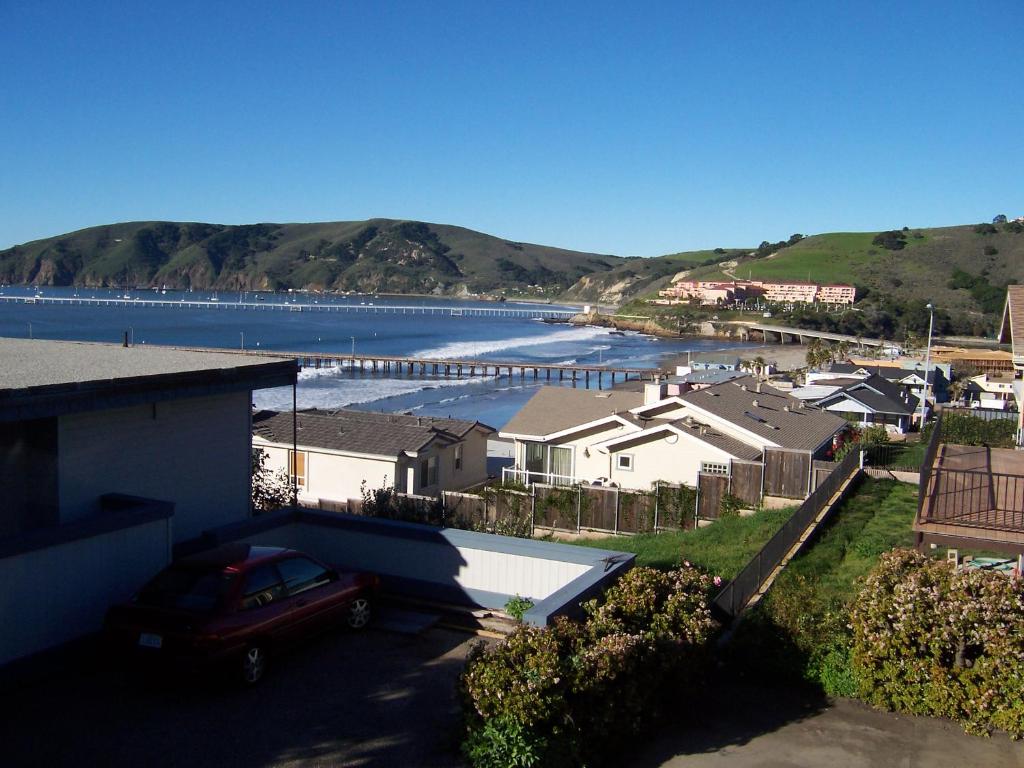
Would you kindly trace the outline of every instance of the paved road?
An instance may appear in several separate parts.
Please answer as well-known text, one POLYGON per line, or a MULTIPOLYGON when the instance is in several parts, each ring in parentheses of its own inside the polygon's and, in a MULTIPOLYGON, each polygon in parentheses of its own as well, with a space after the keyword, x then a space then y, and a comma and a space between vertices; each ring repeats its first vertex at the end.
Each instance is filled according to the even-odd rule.
POLYGON ((734 688, 713 694, 701 717, 682 717, 688 726, 666 728, 632 764, 636 768, 923 768, 980 766, 1004 768, 1024 767, 1024 742, 1014 742, 1001 733, 989 738, 970 737, 952 722, 880 712, 853 700, 839 700, 831 704, 818 697, 758 688, 734 688))

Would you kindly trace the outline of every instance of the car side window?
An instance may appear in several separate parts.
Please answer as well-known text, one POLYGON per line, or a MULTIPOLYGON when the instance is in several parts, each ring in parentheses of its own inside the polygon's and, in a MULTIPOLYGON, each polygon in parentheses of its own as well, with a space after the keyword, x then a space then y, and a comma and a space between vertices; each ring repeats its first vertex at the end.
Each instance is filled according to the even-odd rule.
POLYGON ((243 591, 242 610, 261 607, 265 606, 285 596, 286 589, 276 568, 272 565, 265 565, 256 568, 247 574, 243 591))
POLYGON ((306 558, 296 557, 278 561, 277 566, 284 580, 284 584, 290 596, 328 583, 331 579, 329 571, 320 565, 306 558))

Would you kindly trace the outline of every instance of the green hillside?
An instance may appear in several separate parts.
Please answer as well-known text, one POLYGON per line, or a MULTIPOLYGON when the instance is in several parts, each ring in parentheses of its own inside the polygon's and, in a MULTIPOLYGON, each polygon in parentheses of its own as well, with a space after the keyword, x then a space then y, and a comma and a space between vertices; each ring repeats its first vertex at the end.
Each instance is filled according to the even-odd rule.
POLYGON ((618 257, 512 242, 459 227, 418 222, 377 219, 367 221, 294 224, 227 225, 169 222, 134 222, 95 227, 0 250, 0 282, 29 284, 140 287, 164 285, 177 288, 354 290, 380 292, 458 294, 503 290, 557 296, 586 274, 614 269, 625 261, 618 257))
POLYGON ((807 237, 768 256, 745 256, 728 273, 719 267, 694 269, 694 277, 727 277, 730 273, 738 278, 781 278, 828 282, 852 283, 858 287, 858 297, 870 302, 884 298, 896 302, 929 301, 949 312, 991 314, 1001 309, 1002 289, 1007 283, 1024 280, 1024 227, 1012 223, 996 225, 971 225, 926 229, 895 230, 886 241, 879 232, 822 234, 807 237))

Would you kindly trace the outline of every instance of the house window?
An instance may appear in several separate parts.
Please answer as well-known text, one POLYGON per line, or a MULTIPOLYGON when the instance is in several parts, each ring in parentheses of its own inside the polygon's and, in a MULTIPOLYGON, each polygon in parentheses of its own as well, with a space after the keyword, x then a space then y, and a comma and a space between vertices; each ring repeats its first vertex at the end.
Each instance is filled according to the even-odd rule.
POLYGON ((305 488, 307 485, 307 452, 302 451, 296 452, 289 450, 290 481, 296 485, 305 488))
POLYGON ((462 468, 463 462, 463 444, 457 444, 454 449, 454 469, 459 472, 462 468))
POLYGON ((701 473, 728 476, 729 474, 729 467, 728 463, 712 462, 701 462, 701 473))
POLYGON ((528 482, 549 482, 555 484, 572 484, 572 474, 573 448, 557 446, 549 446, 541 443, 527 442, 524 445, 524 456, 523 460, 524 468, 528 474, 528 482))
POLYGON ((436 455, 420 460, 419 473, 419 484, 421 488, 435 485, 438 481, 438 465, 436 455))
POLYGON ((634 466, 633 461, 633 454, 617 454, 616 459, 616 465, 617 469, 627 471, 632 471, 634 466))

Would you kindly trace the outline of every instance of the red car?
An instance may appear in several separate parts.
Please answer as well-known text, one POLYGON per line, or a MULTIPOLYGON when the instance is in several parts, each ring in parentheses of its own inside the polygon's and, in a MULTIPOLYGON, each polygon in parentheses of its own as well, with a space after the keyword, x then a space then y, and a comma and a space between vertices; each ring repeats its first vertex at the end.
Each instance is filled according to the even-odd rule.
POLYGON ((152 579, 127 603, 115 606, 107 614, 106 631, 114 647, 150 661, 187 664, 213 662, 231 665, 244 682, 252 685, 262 679, 269 655, 302 638, 338 624, 361 630, 371 621, 371 605, 380 582, 377 576, 365 573, 342 573, 306 554, 283 548, 232 544, 177 561, 152 579))

